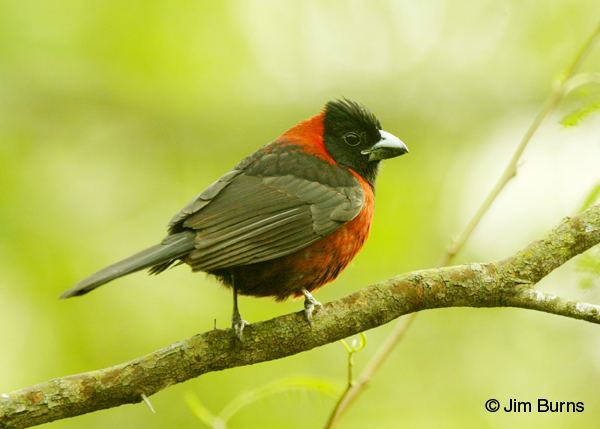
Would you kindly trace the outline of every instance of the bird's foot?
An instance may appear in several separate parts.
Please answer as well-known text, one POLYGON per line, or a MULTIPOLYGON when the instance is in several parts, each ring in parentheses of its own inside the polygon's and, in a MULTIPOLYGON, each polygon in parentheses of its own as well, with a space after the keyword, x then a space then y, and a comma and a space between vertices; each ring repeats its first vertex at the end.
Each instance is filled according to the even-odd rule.
POLYGON ((317 306, 322 306, 322 304, 314 298, 312 294, 308 290, 304 289, 302 291, 305 297, 304 304, 304 310, 306 319, 308 323, 312 325, 312 315, 314 311, 317 306))
POLYGON ((243 340, 243 331, 245 327, 249 325, 249 323, 243 319, 239 313, 233 315, 232 320, 232 328, 237 338, 241 341, 243 340))

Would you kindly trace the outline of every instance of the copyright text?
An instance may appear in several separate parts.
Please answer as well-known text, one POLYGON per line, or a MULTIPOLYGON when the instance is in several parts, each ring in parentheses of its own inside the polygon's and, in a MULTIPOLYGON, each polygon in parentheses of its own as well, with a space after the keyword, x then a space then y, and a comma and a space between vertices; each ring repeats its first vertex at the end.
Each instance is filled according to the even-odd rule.
POLYGON ((485 409, 490 412, 519 413, 580 413, 584 411, 584 403, 580 401, 554 401, 544 398, 538 398, 535 402, 527 401, 521 401, 511 398, 502 403, 498 400, 493 398, 487 400, 485 403, 485 409))

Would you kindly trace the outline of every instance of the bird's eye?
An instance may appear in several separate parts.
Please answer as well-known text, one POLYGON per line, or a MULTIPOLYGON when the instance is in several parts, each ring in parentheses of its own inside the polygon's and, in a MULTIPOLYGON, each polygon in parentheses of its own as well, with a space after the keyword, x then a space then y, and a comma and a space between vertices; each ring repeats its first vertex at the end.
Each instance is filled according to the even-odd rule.
POLYGON ((353 147, 359 145, 361 142, 361 138, 359 134, 352 132, 346 133, 343 137, 344 142, 349 146, 353 147))

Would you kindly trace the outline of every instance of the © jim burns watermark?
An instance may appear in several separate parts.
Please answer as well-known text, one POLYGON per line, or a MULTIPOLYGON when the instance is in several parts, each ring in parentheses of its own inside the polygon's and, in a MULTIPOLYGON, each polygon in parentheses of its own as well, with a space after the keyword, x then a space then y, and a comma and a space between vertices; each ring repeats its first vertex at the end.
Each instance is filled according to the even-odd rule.
POLYGON ((553 401, 543 398, 538 398, 535 402, 527 401, 519 401, 513 398, 502 404, 496 399, 487 399, 485 403, 485 409, 490 412, 521 413, 580 413, 584 411, 584 403, 580 401, 576 402, 570 401, 553 401))

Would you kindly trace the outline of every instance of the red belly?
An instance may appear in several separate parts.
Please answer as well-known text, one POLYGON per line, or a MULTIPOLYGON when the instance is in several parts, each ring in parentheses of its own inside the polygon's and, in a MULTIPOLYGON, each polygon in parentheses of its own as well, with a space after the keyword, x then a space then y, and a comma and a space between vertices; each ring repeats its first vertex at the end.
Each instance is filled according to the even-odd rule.
POLYGON ((365 197, 365 206, 357 217, 340 228, 330 235, 295 253, 274 260, 212 272, 226 284, 231 286, 231 279, 235 278, 235 284, 241 294, 257 296, 272 296, 279 300, 283 300, 292 295, 297 296, 302 294, 302 288, 312 291, 334 280, 350 262, 361 248, 369 234, 373 213, 373 194, 369 185, 361 181, 365 197))

